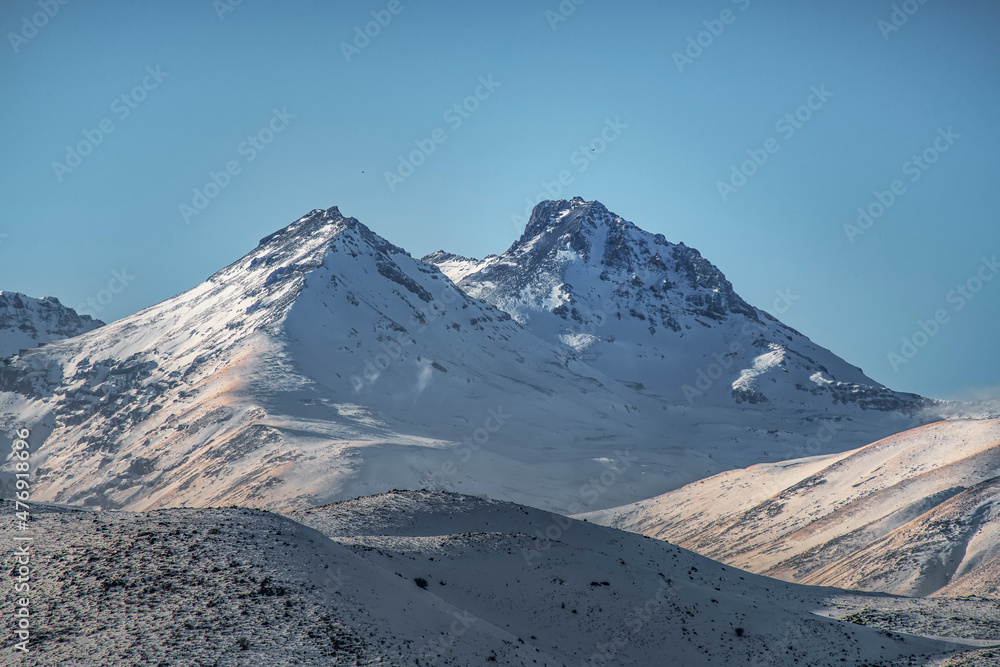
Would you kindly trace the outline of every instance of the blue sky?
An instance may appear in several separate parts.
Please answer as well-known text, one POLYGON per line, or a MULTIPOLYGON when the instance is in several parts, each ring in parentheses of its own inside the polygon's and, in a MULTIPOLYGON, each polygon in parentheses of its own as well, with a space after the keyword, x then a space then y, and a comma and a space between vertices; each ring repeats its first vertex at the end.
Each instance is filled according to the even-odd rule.
POLYGON ((990 261, 1000 250, 995 193, 1000 95, 1000 6, 987 2, 929 0, 828 2, 747 0, 683 3, 583 1, 498 2, 383 0, 344 3, 207 0, 106 2, 9 0, 0 7, 3 151, 0 170, 0 288, 54 297, 73 307, 92 299, 108 322, 186 290, 251 249, 259 239, 315 208, 336 206, 417 257, 439 248, 476 257, 504 251, 519 234, 525 208, 544 193, 595 199, 652 232, 695 247, 724 271, 740 294, 894 388, 944 398, 1000 393, 1000 278, 990 261))

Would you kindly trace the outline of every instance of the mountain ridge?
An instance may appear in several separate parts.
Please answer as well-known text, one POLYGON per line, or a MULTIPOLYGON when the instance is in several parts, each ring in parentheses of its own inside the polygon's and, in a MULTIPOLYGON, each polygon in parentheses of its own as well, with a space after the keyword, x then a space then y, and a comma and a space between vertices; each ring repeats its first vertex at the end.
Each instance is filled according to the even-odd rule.
MULTIPOLYGON (((316 209, 260 240, 257 246, 198 286, 105 327, 0 361, 0 424, 31 426, 39 467, 39 499, 112 508, 150 509, 172 505, 246 504, 285 510, 397 488, 435 487, 487 495, 554 510, 579 511, 626 504, 725 469, 775 458, 822 435, 825 448, 845 450, 929 419, 923 399, 825 377, 803 392, 784 379, 790 372, 803 382, 824 369, 850 375, 852 367, 742 302, 720 272, 693 250, 667 244, 596 205, 576 200, 545 204, 534 218, 541 235, 513 244, 526 254, 520 266, 508 255, 486 258, 491 267, 512 263, 515 278, 532 287, 532 276, 586 306, 596 296, 615 297, 594 333, 575 331, 567 342, 558 327, 573 321, 573 306, 529 289, 524 303, 539 305, 524 326, 517 315, 458 287, 437 266, 416 259, 336 208, 316 209), (797 348, 780 348, 761 333, 740 331, 749 322, 797 348), (676 316, 679 332, 635 315, 676 316), (550 269, 568 265, 580 271, 577 287, 550 269), (712 374, 723 361, 728 369, 701 391, 698 373, 712 374), (781 388, 754 402, 765 380, 781 388), (684 387, 694 386, 704 394, 691 401, 684 387), (591 215, 620 236, 601 231, 591 215)), ((10 470, 4 470, 0 484, 11 484, 10 470)), ((452 264, 466 259, 438 254, 452 264)))

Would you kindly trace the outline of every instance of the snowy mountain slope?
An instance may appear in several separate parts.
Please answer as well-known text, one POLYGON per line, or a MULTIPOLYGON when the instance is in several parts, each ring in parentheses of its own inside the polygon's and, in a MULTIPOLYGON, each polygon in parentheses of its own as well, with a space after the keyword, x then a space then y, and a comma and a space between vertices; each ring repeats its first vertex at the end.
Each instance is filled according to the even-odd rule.
MULTIPOLYGON (((149 513, 68 511, 40 506, 30 525, 39 564, 33 574, 31 653, 23 657, 8 643, 0 653, 0 664, 97 666, 146 664, 283 665, 659 665, 929 665, 977 643, 976 639, 941 640, 905 634, 830 619, 864 605, 871 623, 906 600, 797 586, 741 572, 664 543, 514 505, 448 494, 392 493, 293 514, 295 519, 248 509, 157 510, 149 513), (531 536, 558 521, 562 533, 552 539, 531 536)), ((925 614, 923 625, 946 622, 950 635, 998 636, 994 603, 967 601, 925 614)), ((4 533, 12 529, 10 518, 4 520, 4 533)))
POLYGON ((62 305, 55 297, 33 298, 17 292, 0 291, 0 357, 7 357, 16 354, 20 350, 34 348, 43 343, 75 336, 95 329, 105 324, 88 316, 78 314, 73 309, 62 305))
POLYGON ((820 569, 800 580, 804 583, 827 582, 868 590, 880 590, 915 596, 1000 595, 1000 476, 994 476, 954 495, 944 502, 847 557, 820 569))
POLYGON ((723 273, 692 248, 668 242, 661 234, 651 234, 611 212, 598 201, 567 200, 538 203, 522 236, 504 253, 479 262, 440 251, 423 259, 436 264, 469 294, 494 304, 544 339, 574 348, 597 370, 677 404, 728 405, 748 404, 845 413, 845 405, 872 411, 917 411, 925 402, 918 396, 893 392, 864 375, 862 371, 741 299, 723 273))
POLYGON ((659 428, 668 433, 672 455, 664 492, 726 469, 814 454, 844 451, 936 419, 956 406, 892 391, 867 377, 863 372, 740 298, 724 275, 696 250, 649 233, 607 210, 601 203, 577 199, 538 203, 522 236, 504 254, 477 260, 440 251, 423 258, 437 265, 468 294, 492 303, 546 341, 575 353, 590 366, 660 405, 659 428))
POLYGON ((1000 584, 1000 420, 943 421, 905 432, 850 452, 730 471, 639 503, 585 515, 592 520, 671 541, 721 561, 784 580, 912 595, 998 595, 1000 584))
POLYGON ((397 487, 452 486, 547 507, 596 506, 626 502, 661 491, 672 471, 666 436, 654 425, 662 413, 660 406, 579 361, 574 353, 542 341, 493 307, 462 294, 437 268, 414 259, 336 209, 315 211, 261 241, 257 248, 190 291, 88 334, 24 353, 0 364, 0 404, 6 423, 30 426, 39 480, 37 499, 112 508, 144 509, 174 505, 248 504, 276 508, 300 507, 397 487), (580 490, 596 477, 606 481, 585 492, 580 490))

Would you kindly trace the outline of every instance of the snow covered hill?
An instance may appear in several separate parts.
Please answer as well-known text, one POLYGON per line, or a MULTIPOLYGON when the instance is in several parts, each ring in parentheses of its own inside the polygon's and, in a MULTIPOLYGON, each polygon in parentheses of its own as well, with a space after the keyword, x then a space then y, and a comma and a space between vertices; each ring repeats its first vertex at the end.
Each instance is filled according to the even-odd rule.
POLYGON ((0 291, 0 357, 7 357, 15 354, 24 349, 30 349, 51 341, 73 337, 100 327, 105 323, 85 315, 81 316, 73 309, 62 305, 55 297, 33 298, 17 292, 0 291))
MULTIPOLYGON (((39 564, 33 576, 31 653, 22 656, 5 644, 0 656, 3 665, 254 665, 553 665, 746 665, 755 667, 787 665, 939 665, 954 652, 998 640, 997 613, 993 602, 968 600, 935 607, 908 600, 787 584, 733 569, 668 544, 512 504, 442 493, 411 492, 387 494, 284 515, 244 509, 159 510, 147 513, 71 511, 57 507, 40 507, 30 527, 39 564), (953 640, 917 636, 932 631, 953 640), (850 624, 829 617, 849 614, 850 624)), ((5 534, 14 513, 2 501, 5 534)))
MULTIPOLYGON (((316 210, 261 240, 257 248, 191 290, 94 331, 0 360, 0 427, 29 426, 41 500, 108 508, 143 509, 237 503, 274 509, 297 508, 399 488, 440 488, 479 494, 569 513, 627 504, 727 469, 818 451, 843 451, 926 421, 936 404, 878 386, 854 368, 739 299, 719 271, 692 250, 649 235, 592 202, 543 203, 511 252, 461 280, 466 295, 433 265, 417 260, 336 209, 316 210), (607 306, 606 323, 594 334, 567 334, 562 325, 588 321, 597 302, 607 306), (685 397, 684 384, 717 375, 713 364, 729 368, 699 396, 685 397), (501 299, 506 290, 521 297, 517 303, 501 299), (495 301, 511 315, 474 295, 495 301)), ((449 271, 470 260, 436 255, 449 271)), ((10 462, 0 473, 0 490, 12 479, 10 462)))
POLYGON ((919 596, 1000 595, 1000 419, 945 421, 908 431, 843 454, 758 465, 717 475, 655 498, 622 507, 584 515, 602 523, 670 541, 732 565, 789 581, 919 596))

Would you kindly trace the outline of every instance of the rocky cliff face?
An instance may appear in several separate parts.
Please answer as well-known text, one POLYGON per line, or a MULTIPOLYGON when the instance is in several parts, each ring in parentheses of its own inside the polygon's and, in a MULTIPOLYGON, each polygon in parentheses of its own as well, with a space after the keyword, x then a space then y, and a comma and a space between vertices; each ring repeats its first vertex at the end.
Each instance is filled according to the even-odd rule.
POLYGON ((81 316, 74 310, 61 304, 55 297, 33 298, 17 292, 0 291, 0 357, 10 356, 23 349, 30 349, 44 343, 80 335, 103 325, 105 323, 85 315, 81 316))

